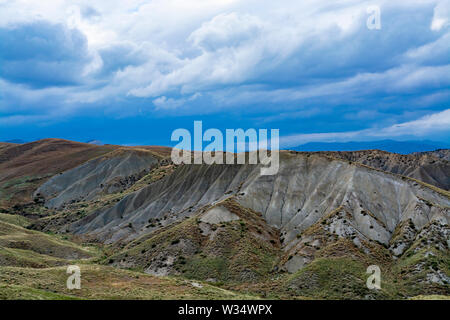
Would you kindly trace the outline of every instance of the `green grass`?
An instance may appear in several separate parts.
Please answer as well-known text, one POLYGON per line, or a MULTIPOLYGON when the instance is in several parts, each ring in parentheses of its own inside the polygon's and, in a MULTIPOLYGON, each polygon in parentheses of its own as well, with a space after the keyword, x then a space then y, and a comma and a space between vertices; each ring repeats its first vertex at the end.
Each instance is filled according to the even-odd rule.
POLYGON ((319 299, 365 299, 369 298, 382 299, 386 299, 393 298, 391 294, 384 289, 387 281, 383 281, 383 275, 381 278, 381 290, 371 290, 367 288, 366 282, 369 275, 366 272, 367 266, 359 261, 348 258, 321 258, 315 260, 310 264, 296 273, 287 278, 285 285, 287 289, 294 294, 319 299))
POLYGON ((94 257, 97 253, 96 249, 91 247, 84 247, 69 241, 61 239, 57 236, 50 235, 39 232, 26 229, 18 225, 24 221, 20 219, 17 221, 12 217, 7 217, 7 220, 14 220, 11 222, 19 222, 18 224, 11 224, 0 220, 0 265, 9 266, 28 267, 41 268, 63 264, 68 261, 75 261, 94 257))
POLYGON ((42 269, 37 269, 10 267, 0 267, 0 299, 50 299, 54 300, 67 299, 131 299, 135 300, 148 299, 154 300, 169 299, 255 299, 255 296, 240 294, 212 286, 206 283, 201 283, 202 288, 194 287, 191 282, 184 279, 165 277, 155 277, 141 273, 104 266, 80 264, 81 274, 81 290, 67 290, 66 282, 69 275, 66 272, 66 267, 58 267, 42 269))
POLYGON ((0 285, 0 300, 73 300, 81 298, 70 296, 60 294, 39 289, 32 288, 24 286, 18 285, 0 285))
POLYGON ((0 221, 4 222, 18 226, 23 227, 27 227, 29 224, 30 226, 30 220, 22 216, 18 215, 6 214, 1 214, 0 212, 0 221))
POLYGON ((409 299, 411 300, 450 300, 450 296, 440 295, 420 295, 418 296, 416 296, 409 299))
POLYGON ((447 277, 450 277, 450 256, 444 252, 439 251, 433 247, 428 246, 420 249, 415 252, 414 248, 410 248, 398 261, 392 269, 392 277, 397 280, 398 290, 403 296, 410 297, 420 295, 441 294, 446 295, 450 295, 450 283, 444 284, 429 283, 426 281, 427 275, 433 272, 433 270, 439 270, 444 273, 447 277), (427 252, 429 255, 425 256, 427 252))
POLYGON ((28 250, 0 247, 0 265, 13 266, 23 267, 38 268, 42 268, 66 264, 67 262, 66 260, 53 257, 46 255, 41 254, 28 250))
POLYGON ((61 235, 53 235, 25 229, 17 224, 23 224, 23 220, 2 216, 0 223, 0 299, 49 299, 53 300, 70 299, 255 299, 255 296, 236 293, 213 286, 207 283, 201 283, 201 288, 194 287, 189 280, 172 277, 154 277, 141 272, 119 269, 93 263, 102 254, 102 250, 92 247, 87 248, 63 239, 61 235), (81 267, 82 290, 68 290, 66 286, 68 275, 66 271, 68 265, 77 265, 81 267), (75 253, 83 253, 93 258, 87 259, 72 259, 57 257, 75 253), (4 220, 18 223, 12 225, 4 220))
POLYGON ((228 268, 229 268, 229 264, 226 258, 222 257, 211 257, 205 256, 197 255, 187 260, 186 265, 179 265, 182 272, 185 277, 192 279, 206 279, 211 278, 216 279, 221 281, 225 281, 229 280, 230 276, 228 268))

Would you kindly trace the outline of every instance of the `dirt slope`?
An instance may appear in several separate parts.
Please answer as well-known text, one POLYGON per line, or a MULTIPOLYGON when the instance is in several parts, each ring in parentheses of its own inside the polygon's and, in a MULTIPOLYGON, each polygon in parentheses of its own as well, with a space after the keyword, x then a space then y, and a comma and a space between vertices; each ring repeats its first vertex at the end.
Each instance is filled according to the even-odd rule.
POLYGON ((13 146, 18 145, 16 144, 10 143, 0 142, 0 152, 5 149, 13 146))

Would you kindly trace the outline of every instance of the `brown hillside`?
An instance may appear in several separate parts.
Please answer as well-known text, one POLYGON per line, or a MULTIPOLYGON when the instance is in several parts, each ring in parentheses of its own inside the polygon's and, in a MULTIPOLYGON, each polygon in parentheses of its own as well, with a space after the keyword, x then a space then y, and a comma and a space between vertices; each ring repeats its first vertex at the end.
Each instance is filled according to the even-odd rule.
POLYGON ((4 150, 7 148, 18 145, 16 144, 8 143, 0 142, 0 153, 3 149, 4 150))
POLYGON ((143 146, 138 148, 148 150, 162 157, 170 157, 172 149, 173 148, 162 146, 143 146))

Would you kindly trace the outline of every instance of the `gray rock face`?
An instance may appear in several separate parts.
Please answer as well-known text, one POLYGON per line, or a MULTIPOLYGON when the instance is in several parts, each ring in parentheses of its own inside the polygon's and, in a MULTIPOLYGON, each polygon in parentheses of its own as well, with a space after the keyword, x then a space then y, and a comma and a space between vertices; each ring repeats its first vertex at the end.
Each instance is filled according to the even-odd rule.
POLYGON ((34 196, 44 198, 46 206, 53 208, 58 208, 70 202, 92 200, 97 195, 102 192, 110 193, 119 191, 131 185, 139 178, 142 173, 158 163, 158 159, 150 152, 131 150, 116 150, 109 154, 89 161, 82 165, 58 175, 54 176, 36 190, 34 196))
POLYGON ((111 208, 97 213, 77 222, 71 226, 71 231, 80 234, 88 234, 108 243, 119 241, 129 241, 154 229, 147 226, 148 220, 158 218, 163 226, 193 214, 200 208, 232 196, 243 206, 262 213, 268 223, 280 229, 284 240, 283 244, 286 251, 298 242, 298 235, 337 208, 344 208, 349 215, 348 221, 334 221, 328 228, 343 237, 348 233, 356 231, 365 238, 387 245, 401 222, 409 220, 419 230, 428 223, 435 220, 448 224, 450 219, 450 200, 445 194, 437 192, 415 181, 339 160, 332 160, 322 156, 282 152, 279 173, 272 176, 261 176, 259 165, 186 165, 179 168, 171 175, 128 196, 111 208))
POLYGON ((232 213, 227 209, 221 206, 217 206, 207 211, 205 215, 201 218, 201 222, 212 224, 217 224, 238 220, 240 219, 237 215, 232 213))
MULTIPOLYGON (((448 223, 450 218, 449 213, 450 200, 445 196, 414 182, 402 179, 397 176, 380 172, 367 168, 317 156, 297 156, 288 154, 284 158, 277 176, 256 177, 252 180, 247 180, 242 187, 242 191, 245 195, 241 197, 240 203, 262 213, 270 224, 279 228, 285 233, 287 242, 294 240, 296 235, 320 220, 323 216, 341 206, 345 207, 347 211, 351 212, 353 223, 357 229, 369 239, 379 241, 387 244, 398 223, 410 218, 418 228, 422 228, 428 222, 435 219, 442 219, 448 223)), ((346 232, 341 227, 336 226, 339 232, 346 232)))
POLYGON ((72 225, 70 230, 77 233, 94 235, 103 241, 109 243, 125 239, 131 240, 140 235, 155 229, 145 227, 150 220, 158 219, 163 226, 193 214, 198 209, 204 206, 237 193, 242 182, 253 172, 259 172, 258 166, 232 165, 186 165, 179 168, 169 176, 127 196, 110 209, 96 213, 95 217, 88 217, 72 225))
POLYGON ((293 256, 285 265, 286 270, 290 273, 293 273, 304 267, 309 261, 307 261, 304 257, 298 256, 293 256))

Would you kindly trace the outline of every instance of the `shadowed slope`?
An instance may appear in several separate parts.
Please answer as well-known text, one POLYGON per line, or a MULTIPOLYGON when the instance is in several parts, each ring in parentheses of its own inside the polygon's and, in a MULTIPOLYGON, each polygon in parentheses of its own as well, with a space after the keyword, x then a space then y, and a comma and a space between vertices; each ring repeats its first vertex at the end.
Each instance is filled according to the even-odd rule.
POLYGON ((157 165, 160 159, 151 152, 143 150, 125 149, 121 148, 102 156, 88 161, 82 165, 55 176, 50 179, 46 182, 35 192, 35 196, 43 199, 48 207, 54 208, 58 208, 70 202, 92 200, 99 194, 103 192, 108 193, 117 192, 128 188, 149 171, 153 167, 157 165))
POLYGON ((11 145, 6 148, 0 149, 0 207, 7 208, 15 204, 23 204, 32 201, 31 196, 38 186, 51 176, 75 167, 83 163, 88 160, 109 152, 117 148, 114 146, 97 146, 57 139, 45 139, 30 143, 17 145, 11 145))

